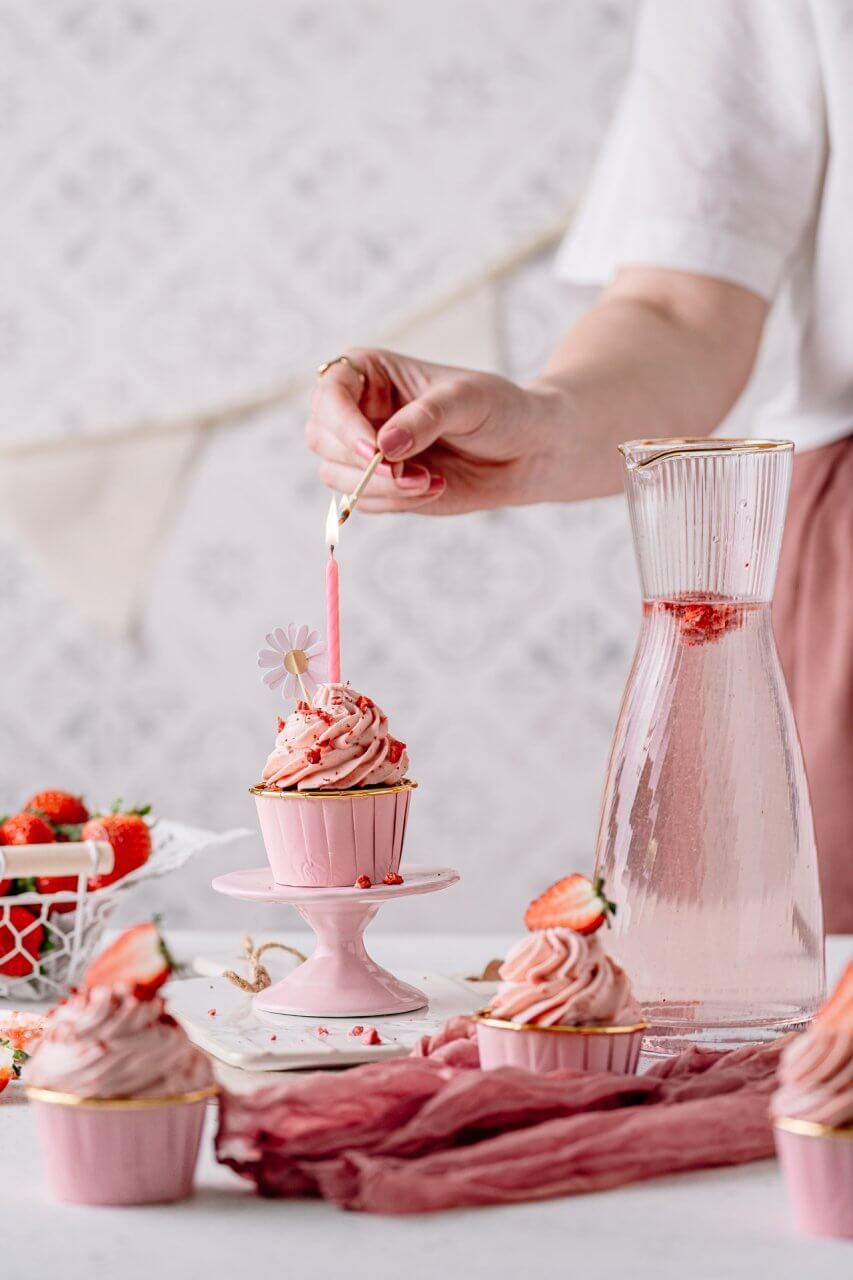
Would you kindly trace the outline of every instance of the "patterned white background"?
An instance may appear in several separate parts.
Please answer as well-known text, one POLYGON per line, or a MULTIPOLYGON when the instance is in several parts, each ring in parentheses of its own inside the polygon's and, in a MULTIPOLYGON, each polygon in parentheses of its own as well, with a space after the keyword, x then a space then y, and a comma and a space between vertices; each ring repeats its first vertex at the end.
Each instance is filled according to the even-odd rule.
MULTIPOLYGON (((634 4, 629 0, 347 0, 41 0, 0 2, 0 430, 4 441, 51 437, 210 405, 273 385, 435 300, 565 214, 577 200, 625 72, 634 4)), ((527 897, 561 872, 590 865, 603 767, 636 630, 637 588, 622 501, 566 508, 534 508, 445 521, 353 519, 341 547, 345 674, 389 710, 393 731, 408 742, 417 780, 407 857, 453 863, 465 874, 462 888, 387 912, 379 926, 512 928, 527 897)), ((68 785, 94 797, 148 798, 168 816, 214 827, 254 822, 247 791, 271 742, 276 709, 260 686, 253 653, 270 623, 322 618, 324 493, 301 443, 304 403, 206 439, 173 507, 132 636, 116 640, 87 619, 85 603, 64 598, 11 527, 0 541, 1 805, 13 806, 36 784, 68 785)), ((506 369, 519 378, 534 372, 580 305, 543 259, 514 274, 496 290, 496 314, 506 369)), ((152 891, 137 909, 165 908, 167 924, 270 926, 267 914, 218 899, 207 889, 211 872, 259 861, 255 840, 152 891)))

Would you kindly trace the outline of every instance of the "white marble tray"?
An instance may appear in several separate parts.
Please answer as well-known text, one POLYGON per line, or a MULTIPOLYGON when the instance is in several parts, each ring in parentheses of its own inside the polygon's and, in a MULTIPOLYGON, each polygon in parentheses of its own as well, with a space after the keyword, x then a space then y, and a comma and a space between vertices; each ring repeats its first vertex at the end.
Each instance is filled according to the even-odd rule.
POLYGON ((328 1018, 313 1020, 306 1017, 258 1013, 252 1009, 252 998, 222 977, 200 977, 170 982, 165 990, 171 1011, 199 1047, 229 1065, 249 1071, 290 1070, 323 1067, 340 1067, 407 1054, 422 1035, 434 1033, 448 1018, 473 1011, 483 1003, 483 995, 465 982, 437 975, 414 971, 400 975, 428 994, 429 1006, 411 1013, 369 1018, 328 1018), (348 1033, 356 1025, 375 1026, 383 1042, 378 1046, 367 1046, 348 1033), (327 1035, 317 1029, 321 1026, 327 1028, 327 1035))

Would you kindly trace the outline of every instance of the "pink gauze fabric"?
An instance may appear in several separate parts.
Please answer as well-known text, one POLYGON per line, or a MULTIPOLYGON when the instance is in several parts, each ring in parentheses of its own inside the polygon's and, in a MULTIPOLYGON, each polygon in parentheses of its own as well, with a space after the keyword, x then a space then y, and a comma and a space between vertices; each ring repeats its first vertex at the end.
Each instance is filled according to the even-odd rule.
POLYGON ((262 1196, 320 1196, 349 1209, 394 1214, 540 1199, 604 1189, 679 1171, 742 1163, 772 1155, 773 1141, 768 1106, 783 1042, 724 1053, 691 1050, 656 1065, 642 1076, 561 1072, 541 1076, 517 1069, 480 1072, 471 1019, 457 1018, 409 1057, 357 1067, 337 1074, 319 1073, 244 1095, 223 1094, 216 1145, 218 1159, 254 1183, 262 1196))

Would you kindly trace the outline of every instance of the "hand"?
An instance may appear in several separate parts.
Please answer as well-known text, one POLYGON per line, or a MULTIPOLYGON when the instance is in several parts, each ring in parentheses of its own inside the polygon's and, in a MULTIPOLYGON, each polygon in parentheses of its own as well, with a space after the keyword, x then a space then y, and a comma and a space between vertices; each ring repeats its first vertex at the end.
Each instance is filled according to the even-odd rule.
POLYGON ((345 353, 352 364, 334 363, 316 385, 305 440, 321 460, 320 478, 329 488, 350 494, 378 447, 387 461, 381 464, 358 504, 364 512, 420 511, 426 514, 453 514, 543 499, 533 478, 548 407, 555 395, 553 389, 522 388, 499 376, 429 363, 382 350, 352 349, 345 353))

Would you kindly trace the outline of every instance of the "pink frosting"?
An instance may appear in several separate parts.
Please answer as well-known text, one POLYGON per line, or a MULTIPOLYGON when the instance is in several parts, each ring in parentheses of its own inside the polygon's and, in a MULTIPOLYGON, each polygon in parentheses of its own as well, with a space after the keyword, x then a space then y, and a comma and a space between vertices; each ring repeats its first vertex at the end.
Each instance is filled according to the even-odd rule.
POLYGON ((77 993, 51 1012, 45 1034, 27 1065, 27 1085, 68 1093, 87 1098, 124 1098, 142 1096, 171 1096, 204 1087, 214 1082, 210 1063, 166 1010, 162 996, 140 999, 125 987, 100 987, 77 993))
POLYGON ((642 1012, 635 1000, 626 974, 604 950, 597 934, 583 935, 565 927, 532 932, 511 950, 499 971, 501 984, 489 1007, 495 1017, 527 1024, 579 1026, 631 1025, 642 1021, 642 1012))
POLYGON ((389 734, 387 717, 376 704, 347 685, 338 683, 319 685, 311 704, 301 702, 280 728, 274 749, 267 761, 262 776, 266 784, 283 789, 344 789, 396 784, 404 779, 410 762, 404 746, 389 734))
POLYGON ((772 1110, 777 1116, 786 1116, 839 1127, 853 1125, 853 1030, 825 1026, 815 1023, 810 1029, 792 1041, 782 1055, 779 1072, 779 1088, 773 1097, 772 1110))

